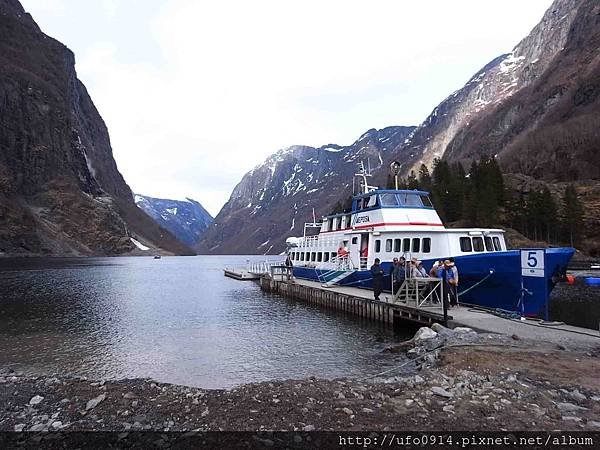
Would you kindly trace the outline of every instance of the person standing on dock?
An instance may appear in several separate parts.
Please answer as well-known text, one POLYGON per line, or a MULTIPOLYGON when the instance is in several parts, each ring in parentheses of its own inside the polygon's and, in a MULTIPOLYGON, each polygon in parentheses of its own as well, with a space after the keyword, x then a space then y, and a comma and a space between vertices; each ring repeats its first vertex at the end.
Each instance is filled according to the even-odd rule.
POLYGON ((453 306, 458 306, 458 294, 459 274, 458 267, 456 266, 454 258, 449 258, 449 263, 450 269, 448 269, 452 272, 452 276, 449 281, 450 287, 450 304, 453 306))
POLYGON ((376 258, 370 270, 372 277, 372 282, 374 294, 374 299, 378 301, 380 300, 379 295, 383 292, 383 287, 384 271, 380 264, 380 259, 376 258))
POLYGON ((406 272, 405 265, 406 261, 404 257, 394 258, 393 261, 391 276, 393 283, 393 294, 396 294, 402 285, 406 277, 406 272))

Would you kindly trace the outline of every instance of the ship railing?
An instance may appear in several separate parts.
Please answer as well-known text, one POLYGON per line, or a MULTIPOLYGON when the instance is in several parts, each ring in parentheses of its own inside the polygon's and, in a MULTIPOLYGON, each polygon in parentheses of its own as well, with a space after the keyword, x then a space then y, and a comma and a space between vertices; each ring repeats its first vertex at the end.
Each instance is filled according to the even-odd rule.
POLYGON ((330 263, 334 266, 336 271, 343 270, 355 270, 355 265, 352 260, 348 255, 343 256, 336 256, 330 259, 330 263))
POLYGON ((264 261, 255 261, 253 262, 248 262, 248 266, 247 268, 248 272, 258 275, 266 275, 271 273, 271 267, 280 264, 272 262, 264 261))

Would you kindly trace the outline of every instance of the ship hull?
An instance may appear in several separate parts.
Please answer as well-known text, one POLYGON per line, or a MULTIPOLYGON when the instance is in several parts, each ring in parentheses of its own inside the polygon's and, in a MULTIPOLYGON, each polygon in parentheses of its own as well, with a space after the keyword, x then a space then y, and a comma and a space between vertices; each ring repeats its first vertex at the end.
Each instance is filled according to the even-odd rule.
MULTIPOLYGON (((519 250, 477 254, 454 257, 459 273, 459 299, 461 303, 477 305, 489 308, 518 312, 524 315, 542 317, 546 316, 548 297, 554 286, 553 277, 564 273, 574 252, 573 248, 552 248, 546 250, 546 261, 543 278, 523 278, 521 274, 521 258, 519 250), (524 293, 523 287, 529 292, 524 293)), ((373 288, 370 270, 356 270, 337 284, 362 288, 373 288)), ((294 277, 322 282, 330 270, 298 266, 293 269, 294 277)), ((382 266, 386 274, 384 281, 385 290, 391 291, 391 262, 383 262, 382 266)), ((422 260, 428 271, 436 260, 422 260)))

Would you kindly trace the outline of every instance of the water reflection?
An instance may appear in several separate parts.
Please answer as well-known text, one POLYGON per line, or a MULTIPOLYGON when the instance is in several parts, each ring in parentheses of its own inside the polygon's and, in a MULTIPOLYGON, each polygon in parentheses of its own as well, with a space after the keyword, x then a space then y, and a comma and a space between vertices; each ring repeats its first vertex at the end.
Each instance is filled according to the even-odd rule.
POLYGON ((386 329, 261 292, 257 284, 227 279, 222 274, 222 267, 244 264, 246 257, 200 257, 189 258, 127 258, 28 260, 0 260, 0 364, 33 373, 67 373, 99 378, 151 377, 160 381, 210 387, 226 387, 246 382, 314 376, 331 378, 349 375, 375 374, 393 363, 393 357, 379 353, 391 341, 402 339, 386 329))

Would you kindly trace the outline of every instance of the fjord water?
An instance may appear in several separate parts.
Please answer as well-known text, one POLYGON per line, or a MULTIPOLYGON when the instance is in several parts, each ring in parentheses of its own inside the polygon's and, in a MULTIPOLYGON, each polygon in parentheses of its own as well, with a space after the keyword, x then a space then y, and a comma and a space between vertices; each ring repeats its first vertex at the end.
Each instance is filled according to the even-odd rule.
POLYGON ((144 257, 50 259, 0 259, 0 366, 33 375, 57 374, 89 377, 94 379, 151 378, 159 381, 210 388, 222 388, 250 382, 280 379, 297 379, 312 376, 324 378, 374 375, 394 365, 394 357, 380 352, 390 343, 404 338, 388 329, 262 292, 256 283, 236 281, 223 276, 223 267, 245 266, 247 258, 264 261, 264 257, 199 256, 195 257, 164 257, 160 260, 144 257))

